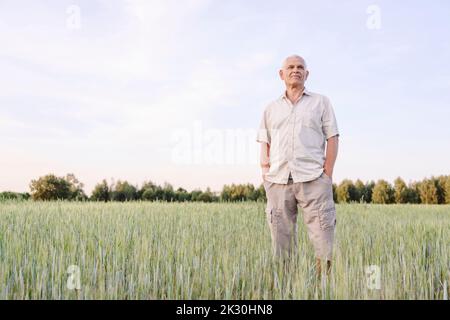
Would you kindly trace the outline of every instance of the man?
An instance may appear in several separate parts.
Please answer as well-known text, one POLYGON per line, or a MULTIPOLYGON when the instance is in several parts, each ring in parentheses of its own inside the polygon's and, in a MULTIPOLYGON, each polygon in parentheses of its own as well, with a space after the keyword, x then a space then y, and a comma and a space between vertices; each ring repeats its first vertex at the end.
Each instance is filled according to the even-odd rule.
POLYGON ((286 89, 282 96, 268 105, 264 111, 257 139, 261 144, 261 164, 263 181, 267 197, 267 220, 270 228, 274 253, 278 257, 288 258, 297 248, 297 204, 303 209, 303 220, 307 227, 309 238, 315 250, 317 273, 319 277, 325 260, 328 274, 331 269, 332 253, 336 220, 336 214, 332 191, 332 175, 337 155, 339 134, 333 109, 328 97, 306 90, 304 85, 309 73, 304 58, 294 55, 286 58, 279 72, 280 78, 284 81, 286 89))

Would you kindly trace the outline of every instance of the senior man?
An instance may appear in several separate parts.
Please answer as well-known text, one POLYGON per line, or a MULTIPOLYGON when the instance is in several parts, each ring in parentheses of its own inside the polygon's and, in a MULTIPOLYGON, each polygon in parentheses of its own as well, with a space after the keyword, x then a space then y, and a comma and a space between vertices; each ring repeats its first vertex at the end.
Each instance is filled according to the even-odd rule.
POLYGON ((302 209, 304 222, 307 228, 309 238, 315 250, 316 264, 316 271, 319 277, 326 260, 327 275, 331 269, 331 265, 336 218, 336 214, 332 191, 332 180, 333 170, 337 156, 339 133, 333 109, 329 99, 322 95, 306 90, 304 85, 309 75, 305 60, 297 54, 286 58, 279 72, 280 79, 284 81, 286 89, 282 96, 265 107, 257 139, 261 144, 261 163, 263 182, 267 197, 266 214, 271 233, 274 256, 283 258, 290 257, 293 251, 297 251, 297 224, 298 204, 302 209))

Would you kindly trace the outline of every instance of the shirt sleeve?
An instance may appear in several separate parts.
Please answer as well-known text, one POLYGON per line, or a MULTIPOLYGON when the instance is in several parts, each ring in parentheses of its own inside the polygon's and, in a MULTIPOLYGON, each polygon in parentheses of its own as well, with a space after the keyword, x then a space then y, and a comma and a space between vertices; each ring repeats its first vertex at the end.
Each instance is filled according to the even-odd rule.
POLYGON ((268 109, 266 109, 263 114, 260 124, 260 126, 258 130, 257 137, 256 141, 262 143, 267 143, 270 145, 271 140, 269 126, 268 128, 267 110, 268 109))
POLYGON ((328 139, 334 136, 339 136, 340 134, 339 133, 336 119, 332 105, 330 101, 327 97, 324 97, 324 109, 322 117, 322 129, 324 136, 325 134, 326 139, 328 139))

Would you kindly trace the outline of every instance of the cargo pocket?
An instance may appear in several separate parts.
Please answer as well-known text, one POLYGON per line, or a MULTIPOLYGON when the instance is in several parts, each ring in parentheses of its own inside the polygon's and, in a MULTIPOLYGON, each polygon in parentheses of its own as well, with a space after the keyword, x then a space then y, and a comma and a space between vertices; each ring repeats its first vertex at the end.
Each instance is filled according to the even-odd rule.
POLYGON ((268 217, 268 222, 273 226, 275 226, 281 223, 282 215, 282 211, 281 209, 273 208, 274 207, 270 208, 270 207, 266 209, 267 219, 268 217))
POLYGON ((319 217, 320 226, 322 230, 327 230, 335 227, 336 221, 336 212, 334 207, 330 207, 332 208, 324 209, 319 209, 318 213, 319 217))

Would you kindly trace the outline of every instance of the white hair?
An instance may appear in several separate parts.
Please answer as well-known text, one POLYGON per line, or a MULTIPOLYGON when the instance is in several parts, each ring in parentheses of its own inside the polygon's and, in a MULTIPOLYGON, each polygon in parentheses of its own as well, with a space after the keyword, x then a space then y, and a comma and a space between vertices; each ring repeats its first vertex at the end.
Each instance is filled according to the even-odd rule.
POLYGON ((301 59, 304 63, 305 69, 307 69, 307 67, 306 60, 302 57, 298 55, 294 54, 295 55, 291 55, 287 57, 283 60, 282 67, 281 66, 282 70, 286 65, 287 63, 287 59, 288 60, 292 58, 294 58, 301 59))

